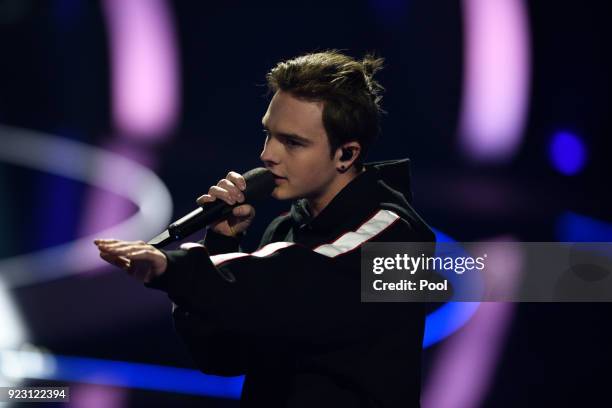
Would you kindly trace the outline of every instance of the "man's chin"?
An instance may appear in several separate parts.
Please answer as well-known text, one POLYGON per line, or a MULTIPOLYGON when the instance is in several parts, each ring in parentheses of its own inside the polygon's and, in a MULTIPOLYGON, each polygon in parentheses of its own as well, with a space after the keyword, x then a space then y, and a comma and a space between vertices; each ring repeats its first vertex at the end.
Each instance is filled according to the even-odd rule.
POLYGON ((280 189, 277 187, 275 187, 272 192, 271 195, 274 199, 280 200, 283 199, 282 196, 282 192, 278 190, 280 189))
POLYGON ((291 200, 295 198, 294 195, 282 188, 277 187, 272 191, 271 196, 272 197, 278 200, 291 200))

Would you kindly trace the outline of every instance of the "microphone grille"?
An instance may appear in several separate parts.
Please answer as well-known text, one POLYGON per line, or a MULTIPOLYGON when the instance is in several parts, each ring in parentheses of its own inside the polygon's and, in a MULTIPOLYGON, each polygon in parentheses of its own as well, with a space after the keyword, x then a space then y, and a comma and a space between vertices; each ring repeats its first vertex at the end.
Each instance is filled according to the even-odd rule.
POLYGON ((247 200, 257 200, 269 197, 275 187, 274 177, 268 169, 261 167, 248 170, 243 176, 246 182, 246 188, 244 192, 245 198, 247 200))

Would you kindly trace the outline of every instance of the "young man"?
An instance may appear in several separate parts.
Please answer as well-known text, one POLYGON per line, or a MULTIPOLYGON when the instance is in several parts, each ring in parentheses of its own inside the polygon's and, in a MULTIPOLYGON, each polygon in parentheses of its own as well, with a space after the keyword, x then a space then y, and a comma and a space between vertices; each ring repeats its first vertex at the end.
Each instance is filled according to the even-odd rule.
POLYGON ((173 304, 175 326, 202 372, 220 375, 246 375, 241 401, 243 406, 336 407, 419 407, 421 352, 424 323, 423 305, 415 303, 361 303, 360 298, 360 247, 366 242, 434 242, 435 236, 410 205, 408 160, 363 164, 363 158, 379 131, 381 87, 372 77, 383 61, 368 56, 361 62, 334 51, 306 55, 279 63, 267 76, 269 87, 274 94, 262 121, 267 136, 260 159, 275 176, 274 198, 293 201, 290 212, 274 219, 263 234, 259 251, 249 254, 239 252, 240 239, 256 213, 253 207, 243 202, 244 178, 234 171, 198 199, 199 204, 220 199, 235 206, 231 218, 210 227, 204 242, 184 244, 179 251, 160 251, 142 242, 96 240, 103 258, 126 270, 150 287, 166 291, 173 304))

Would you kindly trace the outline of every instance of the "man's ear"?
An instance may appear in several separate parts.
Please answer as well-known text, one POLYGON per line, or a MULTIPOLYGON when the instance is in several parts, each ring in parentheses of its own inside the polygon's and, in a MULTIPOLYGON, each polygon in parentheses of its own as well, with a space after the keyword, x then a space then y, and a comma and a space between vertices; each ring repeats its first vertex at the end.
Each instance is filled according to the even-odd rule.
POLYGON ((353 141, 344 144, 337 149, 336 156, 337 165, 339 170, 344 171, 352 166, 354 162, 359 156, 361 152, 361 147, 358 141, 353 141))

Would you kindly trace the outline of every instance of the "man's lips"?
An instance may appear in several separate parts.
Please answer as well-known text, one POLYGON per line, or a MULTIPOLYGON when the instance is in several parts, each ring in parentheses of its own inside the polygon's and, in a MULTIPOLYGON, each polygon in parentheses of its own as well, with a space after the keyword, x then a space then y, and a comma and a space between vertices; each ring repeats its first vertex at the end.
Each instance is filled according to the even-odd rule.
POLYGON ((271 173, 274 177, 276 179, 286 179, 286 177, 282 177, 278 175, 274 174, 276 173, 271 172, 271 173))
POLYGON ((274 180, 274 181, 276 185, 279 185, 288 180, 287 179, 287 178, 279 176, 273 173, 272 172, 274 180))

